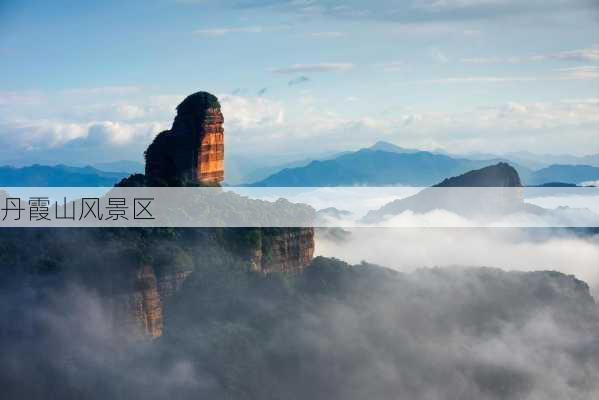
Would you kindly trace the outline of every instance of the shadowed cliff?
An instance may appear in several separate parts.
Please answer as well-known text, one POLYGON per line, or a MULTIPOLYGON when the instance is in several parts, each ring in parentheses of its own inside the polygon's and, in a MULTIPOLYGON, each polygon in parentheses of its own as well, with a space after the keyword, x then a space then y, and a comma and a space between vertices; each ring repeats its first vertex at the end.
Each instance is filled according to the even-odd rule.
POLYGON ((220 109, 220 104, 215 96, 206 92, 198 92, 187 97, 177 108, 177 113, 171 129, 160 133, 145 152, 146 164, 145 173, 148 178, 158 183, 172 184, 179 182, 196 182, 206 184, 215 184, 221 182, 224 178, 224 132, 223 125, 224 119, 220 109))

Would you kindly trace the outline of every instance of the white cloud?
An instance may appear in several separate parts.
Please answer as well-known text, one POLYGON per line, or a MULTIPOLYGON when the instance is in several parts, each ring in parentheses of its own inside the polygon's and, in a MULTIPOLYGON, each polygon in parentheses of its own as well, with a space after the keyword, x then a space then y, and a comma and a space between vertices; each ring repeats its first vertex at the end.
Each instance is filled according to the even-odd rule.
POLYGON ((599 66, 581 66, 579 67, 566 68, 558 70, 563 73, 563 79, 588 80, 599 80, 599 66))
POLYGON ((462 58, 460 61, 464 63, 477 64, 496 64, 498 63, 517 64, 523 61, 520 57, 510 57, 506 58, 496 57, 472 57, 470 58, 462 58))
POLYGON ((315 151, 313 144, 318 142, 318 151, 336 151, 369 146, 376 140, 388 140, 400 143, 405 147, 431 150, 441 148, 456 152, 488 152, 490 147, 497 152, 510 152, 516 149, 534 148, 536 152, 555 153, 557 148, 561 152, 583 153, 587 154, 599 151, 596 145, 596 134, 599 123, 599 103, 586 99, 552 102, 539 102, 533 103, 513 102, 482 108, 468 108, 449 112, 424 109, 401 108, 385 114, 367 115, 348 115, 331 111, 326 104, 315 97, 299 97, 294 103, 284 105, 284 110, 294 110, 285 114, 286 118, 281 125, 249 133, 234 132, 243 136, 244 150, 248 152, 257 151, 263 154, 273 151, 290 153, 295 152, 302 157, 315 151), (564 142, 563 132, 568 132, 568 141, 564 142))
POLYGON ((433 35, 442 35, 454 32, 456 28, 452 25, 448 24, 430 23, 403 23, 393 28, 392 33, 402 35, 426 36, 433 35))
POLYGON ((49 120, 43 119, 34 121, 24 120, 19 120, 7 121, 0 123, 1 130, 0 141, 4 149, 13 152, 27 150, 34 150, 42 148, 51 148, 60 146, 69 141, 86 135, 89 125, 65 121, 49 120))
POLYGON ((550 237, 544 237, 541 231, 511 228, 495 229, 460 228, 456 229, 442 228, 413 228, 409 229, 371 228, 351 229, 350 241, 336 242, 321 239, 317 241, 316 251, 319 255, 339 257, 351 263, 357 263, 364 260, 405 271, 426 267, 459 265, 466 266, 474 265, 495 267, 510 270, 556 270, 568 274, 573 274, 596 288, 599 283, 599 271, 596 264, 599 259, 598 237, 587 239, 568 234, 555 233, 550 237))
POLYGON ((565 51, 551 54, 536 56, 532 56, 536 59, 553 59, 571 61, 591 62, 595 61, 599 61, 599 46, 594 46, 594 47, 569 51, 565 51))
POLYGON ((599 61, 599 46, 593 46, 593 47, 553 53, 529 55, 525 56, 499 57, 475 57, 463 58, 459 61, 466 63, 477 64, 498 64, 502 63, 509 64, 513 64, 527 62, 553 60, 584 62, 594 62, 599 61))
POLYGON ((416 0, 414 4, 416 8, 421 8, 430 11, 436 12, 444 10, 448 10, 464 8, 498 5, 518 4, 513 0, 416 0))
POLYGON ((14 92, 0 94, 0 98, 6 102, 0 106, 0 158, 3 162, 14 161, 19 163, 44 162, 51 160, 63 162, 88 162, 115 157, 140 160, 143 150, 155 135, 169 126, 174 115, 174 107, 184 97, 168 95, 153 96, 134 86, 111 86, 105 87, 68 89, 52 92, 14 92))
POLYGON ((42 104, 45 100, 43 94, 35 91, 0 91, 0 107, 5 106, 15 106, 24 105, 28 106, 42 104))
POLYGON ((453 21, 472 21, 476 19, 488 21, 499 20, 508 17, 524 16, 538 20, 548 15, 556 15, 563 11, 574 12, 596 10, 596 6, 592 0, 530 0, 526 1, 518 0, 407 0, 400 2, 396 0, 373 0, 365 1, 353 0, 349 1, 331 0, 312 2, 289 0, 279 1, 270 0, 266 1, 244 1, 244 6, 257 8, 266 7, 288 13, 292 12, 302 17, 311 16, 331 16, 348 19, 368 19, 400 22, 453 21))
POLYGON ((482 75, 476 76, 470 76, 450 77, 417 81, 405 82, 409 84, 453 84, 486 83, 503 83, 526 82, 541 82, 579 80, 595 80, 599 79, 599 66, 581 66, 579 67, 563 68, 555 70, 554 74, 527 76, 486 76, 482 75))
POLYGON ((129 144, 133 141, 149 142, 161 129, 162 125, 154 123, 135 123, 131 124, 109 121, 93 123, 89 128, 86 138, 89 144, 111 145, 118 146, 124 146, 129 144))
MULTIPOLYGON (((316 152, 337 151, 371 145, 376 140, 396 141, 406 147, 428 149, 443 148, 453 151, 487 151, 492 148, 499 152, 533 147, 539 152, 569 151, 576 153, 597 152, 593 148, 599 123, 599 102, 585 98, 552 103, 511 103, 490 107, 458 110, 450 112, 427 109, 398 108, 390 112, 376 111, 372 114, 340 112, 330 100, 325 101, 309 93, 298 93, 297 97, 284 102, 258 96, 218 95, 223 107, 228 152, 256 157, 275 151, 288 157, 293 153, 305 157, 316 152), (564 144, 563 132, 569 132, 569 140, 564 144)), ((175 106, 186 96, 178 94, 153 94, 134 90, 128 95, 102 96, 85 96, 79 91, 36 93, 35 101, 27 99, 27 93, 11 93, 10 98, 25 99, 18 104, 6 104, 0 108, 0 158, 5 162, 19 158, 44 159, 45 155, 70 146, 88 146, 90 153, 71 151, 70 157, 81 159, 102 156, 98 151, 92 152, 91 143, 99 140, 107 156, 114 154, 107 149, 121 149, 120 158, 138 159, 155 134, 169 127, 175 114, 175 106)), ((461 77, 427 83, 495 83, 529 79, 502 77, 461 77)), ((340 100, 339 104, 355 107, 356 97, 346 94, 340 100)), ((565 75, 589 73, 578 71, 558 71, 560 77, 571 79, 565 75)), ((377 65, 381 68, 393 68, 400 64, 392 63, 377 65)), ((108 90, 93 90, 100 94, 108 90)))
POLYGON ((193 33, 197 35, 212 37, 222 36, 233 33, 260 33, 264 31, 263 27, 259 26, 251 26, 249 27, 218 27, 202 29, 195 30, 193 33))
POLYGON ((288 141, 293 144, 294 136, 293 130, 297 129, 318 139, 321 146, 329 146, 333 148, 340 142, 344 143, 346 148, 370 145, 376 139, 396 140, 405 147, 430 149, 443 148, 461 152, 472 151, 488 152, 489 148, 506 152, 533 147, 538 152, 555 152, 555 148, 561 151, 584 152, 597 152, 596 143, 596 132, 599 125, 599 103, 581 99, 581 101, 524 103, 513 102, 491 107, 466 109, 453 112, 409 109, 400 109, 383 117, 361 117, 351 118, 324 114, 321 110, 309 108, 301 113, 305 129, 288 127, 288 141), (569 132, 569 141, 564 145, 563 132, 569 132))
POLYGON ((104 145, 125 146, 136 140, 147 142, 165 126, 157 123, 129 123, 109 121, 74 122, 62 120, 37 120, 35 121, 16 121, 0 125, 4 134, 0 137, 0 141, 7 150, 18 151, 25 151, 49 149, 60 147, 73 143, 89 145, 104 145))
POLYGON ((275 126, 281 126, 285 120, 285 114, 283 106, 278 103, 263 97, 246 97, 230 95, 224 95, 219 97, 220 102, 222 107, 222 111, 225 116, 225 127, 228 131, 243 130, 261 128, 267 128, 275 126))
POLYGON ((104 87, 76 88, 63 90, 61 93, 62 96, 69 96, 84 97, 105 95, 108 96, 121 96, 130 95, 135 93, 139 93, 142 89, 136 86, 106 86, 104 87))
POLYGON ((376 67, 381 69, 386 72, 396 72, 402 70, 404 67, 404 63, 400 61, 392 61, 388 62, 375 64, 376 67))
POLYGON ((289 67, 274 68, 269 71, 279 74, 287 74, 306 73, 329 72, 344 72, 353 69, 354 65, 350 63, 321 63, 317 64, 296 64, 289 67))
POLYGON ((316 38, 339 38, 345 36, 346 36, 346 34, 342 32, 334 31, 325 31, 323 32, 314 32, 309 34, 309 36, 316 38))
POLYGON ((536 81, 540 79, 536 77, 524 76, 517 77, 519 76, 465 76, 461 77, 451 77, 436 79, 417 81, 408 83, 437 84, 469 83, 495 83, 518 82, 525 82, 536 81))

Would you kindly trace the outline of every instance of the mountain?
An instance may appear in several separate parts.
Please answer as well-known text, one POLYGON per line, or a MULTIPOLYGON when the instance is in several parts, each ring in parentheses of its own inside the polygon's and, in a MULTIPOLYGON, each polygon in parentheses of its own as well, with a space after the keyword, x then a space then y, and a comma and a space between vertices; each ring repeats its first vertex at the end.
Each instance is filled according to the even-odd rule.
POLYGON ((414 195, 403 199, 398 199, 388 203, 379 209, 368 212, 361 222, 366 223, 377 223, 408 210, 417 213, 424 213, 440 209, 448 211, 464 216, 484 218, 503 215, 521 211, 536 214, 540 214, 544 212, 542 208, 524 203, 520 193, 512 189, 505 190, 483 189, 476 190, 476 188, 501 188, 522 187, 517 171, 507 163, 498 163, 498 164, 471 171, 455 177, 445 179, 441 182, 414 195), (461 190, 452 188, 471 188, 474 190, 461 190))
POLYGON ((218 184, 224 180, 224 119, 217 97, 207 92, 197 92, 186 97, 177 107, 177 113, 174 119, 171 129, 159 133, 145 151, 145 176, 156 183, 186 182, 186 181, 210 185, 218 184))
POLYGON ((49 166, 35 164, 27 167, 17 168, 6 166, 0 167, 0 186, 5 187, 33 187, 37 186, 62 187, 111 187, 129 174, 122 172, 106 172, 89 166, 85 167, 72 167, 63 165, 49 166))
POLYGON ((110 172, 127 173, 131 174, 140 173, 144 171, 144 164, 136 161, 124 160, 119 161, 105 162, 92 164, 94 165, 91 166, 102 171, 110 172))
POLYGON ((509 159, 524 165, 529 165, 533 168, 538 169, 554 164, 585 165, 599 167, 599 154, 594 154, 582 156, 577 156, 565 154, 537 154, 529 152, 514 152, 505 154, 504 156, 509 159))
POLYGON ((456 177, 447 178, 438 184, 433 187, 518 187, 522 186, 519 175, 515 168, 504 162, 494 165, 471 171, 456 177))
MULTIPOLYGON (((165 399, 365 399, 430 398, 499 399, 592 398, 597 386, 599 311, 587 285, 573 276, 551 271, 511 272, 488 268, 424 268, 406 273, 370 264, 351 265, 336 259, 314 257, 314 232, 312 228, 166 228, 17 229, 0 227, 0 383, 4 399, 165 399)), ((119 186, 186 184, 195 187, 221 177, 222 119, 217 101, 189 110, 178 109, 178 123, 155 143, 148 159, 148 175, 137 174, 119 181, 119 186), (206 117, 212 126, 203 134, 219 136, 217 142, 197 144, 206 117), (205 171, 201 162, 218 160, 205 171)), ((441 182, 438 186, 520 185, 515 170, 504 163, 441 182)), ((400 165, 394 157, 411 157, 409 166, 434 164, 435 176, 448 173, 442 167, 463 167, 457 160, 421 152, 410 154, 364 150, 400 165)), ((48 167, 71 173, 89 171, 101 177, 113 176, 90 168, 48 167)), ((346 211, 328 208, 320 211, 329 215, 347 215, 346 211)), ((198 202, 196 211, 214 212, 203 202, 198 202)), ((228 199, 250 202, 231 192, 228 199)), ((240 211, 232 205, 227 212, 240 211)))
POLYGON ((594 181, 599 179, 599 167, 597 167, 586 165, 566 165, 556 164, 533 172, 527 183, 534 185, 542 185, 551 182, 557 182, 573 184, 578 184, 589 181, 594 181))
MULTIPOLYGON (((336 152, 325 152, 314 156, 310 158, 304 158, 292 161, 275 163, 268 165, 258 167, 254 166, 244 167, 243 180, 239 181, 227 179, 227 182, 234 185, 243 182, 254 182, 263 180, 280 171, 286 169, 302 167, 306 166, 313 161, 324 161, 334 159, 344 155, 353 153, 355 151, 338 151, 336 152), (245 171, 249 169, 249 172, 245 171)), ((370 150, 398 153, 412 153, 419 152, 419 150, 404 148, 388 142, 383 141, 379 141, 367 148, 370 150)), ((237 165, 241 157, 236 157, 236 159, 228 160, 228 165, 237 165)))
POLYGON ((251 159, 241 156, 232 157, 226 160, 228 173, 227 176, 227 183, 232 186, 242 184, 246 182, 254 182, 262 180, 284 169, 291 168, 303 167, 315 160, 323 161, 333 159, 343 155, 353 153, 350 151, 344 151, 340 152, 326 152, 317 154, 309 158, 303 158, 291 161, 273 161, 273 157, 252 157, 251 159))
POLYGON ((594 154, 582 156, 578 156, 565 154, 538 154, 526 151, 519 152, 510 152, 502 154, 489 153, 485 152, 472 152, 455 154, 449 153, 443 153, 451 156, 472 159, 499 159, 508 160, 513 164, 521 165, 531 169, 537 170, 555 164, 580 165, 587 165, 599 167, 599 154, 594 154))
POLYGON ((393 152, 367 149, 363 149, 331 160, 314 161, 303 167, 285 169, 263 180, 249 185, 266 187, 289 186, 293 187, 310 186, 371 186, 402 185, 428 186, 438 182, 448 176, 460 174, 469 170, 492 164, 492 161, 458 159, 443 155, 423 151, 409 152, 393 152))
POLYGON ((369 147, 370 150, 377 151, 381 151, 397 153, 415 153, 421 150, 410 149, 404 148, 388 142, 382 141, 378 141, 373 145, 369 147))
MULTIPOLYGON (((314 251, 314 229, 310 227, 286 227, 243 228, 252 225, 248 222, 239 228, 210 228, 162 229, 158 228, 96 229, 91 228, 6 230, 1 232, 3 239, 0 245, 0 267, 5 265, 9 275, 13 272, 47 273, 51 276, 67 275, 73 280, 97 292, 100 301, 111 303, 111 324, 127 330, 129 338, 156 338, 162 335, 165 321, 170 315, 165 306, 166 301, 179 290, 194 270, 202 274, 204 269, 231 264, 244 273, 253 272, 266 275, 272 273, 297 273, 311 263, 314 251), (28 251, 27 246, 34 241, 44 251, 28 251)), ((159 135, 146 151, 146 174, 135 174, 122 179, 115 186, 122 187, 212 186, 223 177, 224 133, 223 118, 217 98, 208 93, 200 92, 187 97, 179 106, 173 127, 159 135)), ((304 221, 310 219, 313 210, 307 206, 284 201, 268 202, 251 199, 213 187, 202 196, 202 191, 179 202, 162 203, 165 208, 175 207, 188 215, 198 214, 198 207, 223 222, 234 213, 239 218, 242 214, 255 223, 257 215, 306 215, 304 221), (223 208, 211 207, 211 201, 218 201, 223 208)), ((79 168, 61 166, 47 167, 37 165, 21 169, 7 168, 12 182, 22 186, 24 181, 36 186, 57 184, 79 186, 113 182, 122 175, 99 171, 91 167, 79 168)), ((158 203, 154 211, 161 212, 158 203)))
POLYGON ((380 400, 405 399, 594 399, 599 354, 596 350, 599 311, 587 284, 570 275, 549 271, 509 272, 491 268, 422 268, 408 274, 366 263, 350 265, 338 260, 319 257, 298 274, 265 276, 245 271, 242 265, 225 262, 204 262, 203 256, 212 249, 195 247, 191 257, 173 250, 178 241, 165 238, 150 249, 160 251, 161 272, 188 276, 183 285, 143 270, 136 276, 112 264, 113 253, 92 256, 75 271, 87 270, 88 281, 119 298, 123 282, 135 281, 138 299, 153 300, 147 308, 130 307, 140 312, 154 311, 159 302, 151 293, 158 286, 170 294, 163 299, 167 313, 162 338, 139 343, 123 340, 127 326, 109 324, 115 308, 111 302, 99 299, 94 288, 72 278, 72 271, 50 269, 57 266, 46 260, 43 271, 24 279, 5 268, 0 292, 2 363, 0 378, 5 399, 59 398, 64 399, 199 399, 375 399, 380 400), (105 270, 112 271, 112 281, 106 281, 105 270), (68 280, 63 286, 52 282, 68 280))
MULTIPOLYGON (((467 159, 438 152, 432 152, 403 148, 381 140, 371 147, 352 152, 341 153, 331 158, 291 164, 266 178, 253 183, 248 186, 266 187, 337 186, 384 186, 395 185, 418 186, 430 186, 447 177, 458 175, 471 170, 499 163, 508 163, 515 168, 523 185, 539 186, 550 183, 569 184, 578 184, 599 179, 599 167, 588 165, 570 165, 556 164, 537 170, 530 169, 525 165, 491 154, 479 154, 467 159)), ((586 158, 592 161, 593 155, 586 158)), ((533 165, 543 165, 539 163, 533 165)))

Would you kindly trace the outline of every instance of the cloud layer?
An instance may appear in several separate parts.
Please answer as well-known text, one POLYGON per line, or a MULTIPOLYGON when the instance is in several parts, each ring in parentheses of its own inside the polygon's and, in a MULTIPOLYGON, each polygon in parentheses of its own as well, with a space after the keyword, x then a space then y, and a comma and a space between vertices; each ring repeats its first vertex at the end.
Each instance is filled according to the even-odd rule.
POLYGON ((326 256, 335 256, 352 263, 364 260, 404 271, 408 271, 425 266, 429 267, 453 265, 468 266, 480 265, 510 270, 530 271, 551 269, 574 275, 588 283, 594 291, 594 295, 599 295, 599 271, 596 266, 599 261, 599 235, 582 237, 566 230, 501 228, 496 229, 458 228, 357 228, 349 230, 350 234, 346 240, 341 241, 329 240, 325 235, 317 243, 317 253, 326 256))
POLYGON ((296 64, 288 67, 284 67, 276 68, 271 69, 272 72, 278 74, 286 74, 309 73, 332 72, 342 72, 350 70, 355 66, 350 63, 320 63, 318 64, 296 64))
MULTIPOLYGON (((401 143, 405 147, 427 149, 444 148, 450 151, 488 151, 491 147, 497 152, 507 152, 536 146, 538 152, 551 152, 556 148, 577 153, 584 149, 591 152, 599 119, 599 100, 592 98, 572 99, 556 102, 513 102, 501 105, 451 111, 439 111, 411 108, 379 110, 372 114, 357 113, 350 115, 337 111, 338 106, 308 94, 301 94, 291 101, 278 101, 263 95, 267 92, 261 90, 258 96, 220 95, 225 117, 226 139, 229 152, 238 156, 267 153, 276 150, 278 154, 309 154, 315 150, 308 140, 319 142, 318 151, 337 151, 368 146, 380 139, 401 143), (564 143, 563 131, 569 131, 568 143, 564 143)), ((57 162, 89 161, 101 154, 118 159, 140 159, 143 151, 157 133, 169 127, 175 113, 174 108, 185 95, 152 93, 145 90, 125 87, 67 90, 60 92, 0 92, 0 162, 46 162, 53 159, 57 162), (77 148, 83 153, 74 153, 77 148)), ((564 68, 559 74, 577 79, 595 78, 596 67, 564 68)), ((451 78, 433 82, 405 83, 406 87, 420 85, 443 85, 482 80, 478 78, 451 78)), ((307 76, 301 75, 288 81, 289 89, 309 80, 307 76)), ((379 66, 384 70, 395 70, 403 64, 395 62, 379 66)), ((484 78, 485 82, 501 83, 507 78, 484 78)), ((349 106, 356 101, 346 101, 349 106)))

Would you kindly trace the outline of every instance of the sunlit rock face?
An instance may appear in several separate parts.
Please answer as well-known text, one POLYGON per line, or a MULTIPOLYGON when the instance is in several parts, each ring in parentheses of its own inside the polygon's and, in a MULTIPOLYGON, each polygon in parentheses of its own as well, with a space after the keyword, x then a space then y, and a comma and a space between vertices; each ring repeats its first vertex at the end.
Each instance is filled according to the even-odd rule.
POLYGON ((115 286, 119 285, 123 288, 119 295, 108 297, 112 306, 112 311, 114 315, 114 321, 117 325, 122 327, 121 331, 131 333, 133 337, 154 339, 162 335, 164 326, 165 306, 166 301, 179 290, 191 271, 175 271, 165 274, 157 274, 155 269, 152 265, 147 264, 140 266, 134 273, 129 287, 121 282, 114 282, 115 286))
MULTIPOLYGON (((187 97, 177 108, 177 113, 171 129, 160 133, 146 151, 146 183, 168 186, 184 186, 190 183, 217 184, 224 180, 224 119, 217 97, 205 92, 198 92, 187 97)), ((260 228, 253 233, 253 240, 246 242, 237 238, 231 238, 221 243, 223 250, 232 252, 242 247, 240 252, 241 260, 249 262, 255 272, 270 273, 276 272, 289 273, 299 272, 311 263, 314 253, 314 228, 260 228)), ((125 318, 137 334, 145 337, 156 338, 162 335, 167 300, 179 290, 192 271, 182 271, 163 273, 153 265, 144 265, 137 270, 132 287, 125 291, 124 301, 117 304, 117 309, 125 309, 125 318)), ((195 246, 208 245, 208 243, 197 242, 195 246)))
POLYGON ((261 228, 260 240, 255 245, 248 248, 247 252, 247 256, 251 263, 253 270, 265 273, 294 273, 301 272, 312 261, 315 249, 314 228, 261 228))
POLYGON ((153 337, 158 337, 162 335, 163 319, 163 310, 162 303, 158 289, 156 276, 154 270, 151 266, 147 265, 140 268, 137 274, 133 292, 129 298, 131 303, 134 321, 140 333, 153 337))
MULTIPOLYGON (((133 333, 133 337, 140 338, 154 339, 162 336, 166 321, 165 317, 168 312, 168 300, 181 289, 184 283, 193 272, 191 269, 181 270, 163 270, 154 266, 150 263, 142 265, 134 270, 128 282, 115 282, 113 286, 118 286, 123 288, 120 296, 116 296, 111 302, 115 316, 115 323, 125 326, 125 331, 133 333)), ((273 273, 298 273, 311 263, 314 253, 314 228, 261 228, 256 243, 247 244, 240 260, 250 262, 254 271, 266 274, 273 273)), ((200 241, 194 244, 200 247, 204 246, 209 247, 210 243, 200 241)), ((223 245, 232 247, 234 243, 223 243, 223 245)))
POLYGON ((114 282, 114 285, 121 288, 116 295, 105 297, 112 307, 113 317, 113 323, 123 332, 132 334, 136 338, 155 338, 162 335, 163 321, 163 304, 158 291, 156 275, 151 265, 142 265, 124 282, 114 282))
POLYGON ((206 113, 203 131, 203 135, 196 153, 197 157, 195 172, 196 172, 194 179, 204 183, 216 183, 224 181, 224 132, 223 128, 224 118, 219 108, 209 108, 206 113))
POLYGON ((260 268, 262 272, 279 272, 292 273, 300 271, 311 262, 314 252, 314 228, 300 228, 288 229, 274 229, 270 234, 266 234, 262 246, 260 264, 260 268))
POLYGON ((224 181, 224 131, 223 127, 224 119, 220 109, 220 104, 216 97, 206 92, 198 92, 187 97, 177 108, 177 113, 171 129, 160 133, 146 151, 146 176, 157 183, 165 184, 195 182, 206 184, 214 184, 224 181))

